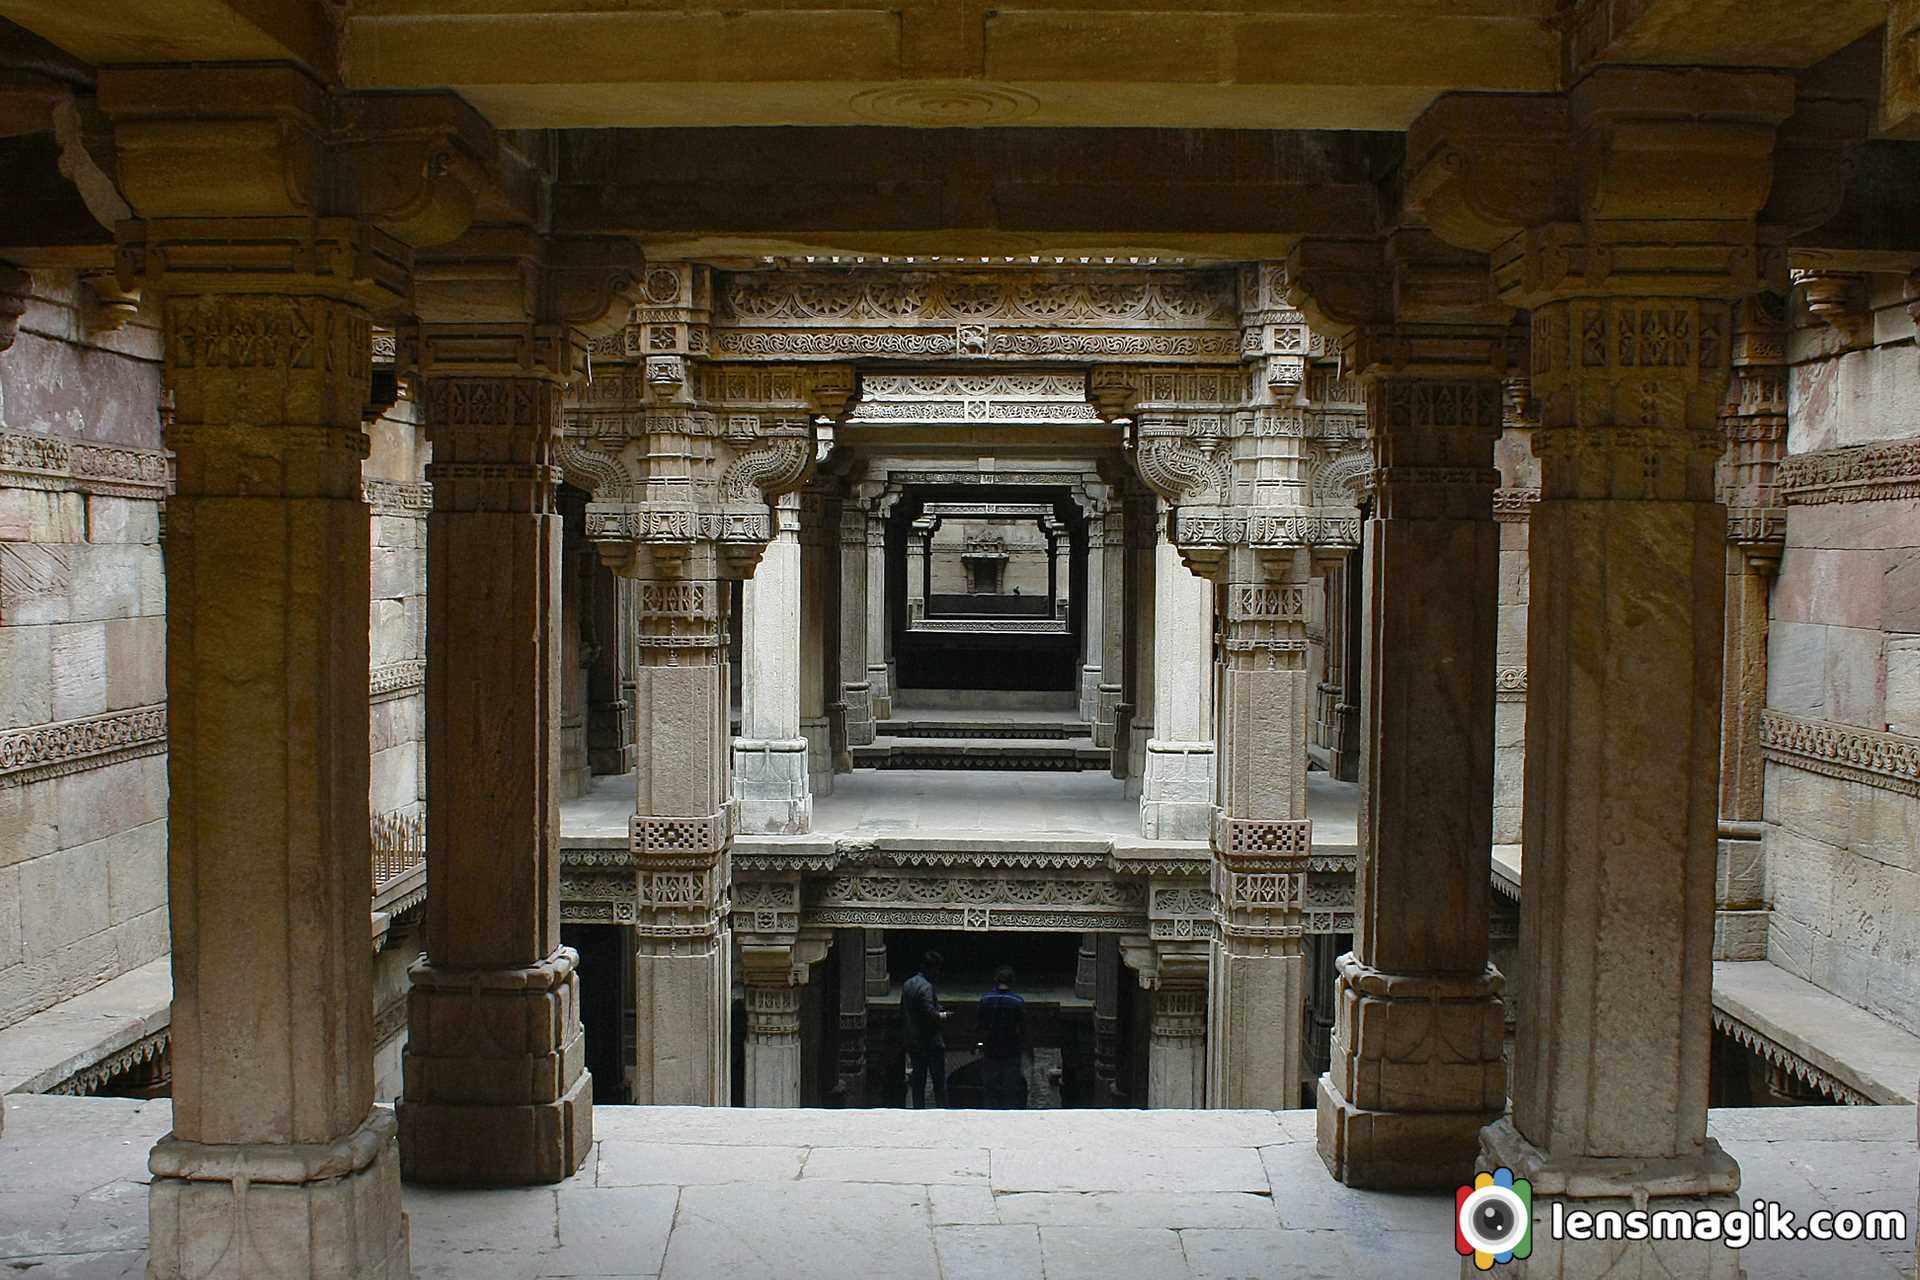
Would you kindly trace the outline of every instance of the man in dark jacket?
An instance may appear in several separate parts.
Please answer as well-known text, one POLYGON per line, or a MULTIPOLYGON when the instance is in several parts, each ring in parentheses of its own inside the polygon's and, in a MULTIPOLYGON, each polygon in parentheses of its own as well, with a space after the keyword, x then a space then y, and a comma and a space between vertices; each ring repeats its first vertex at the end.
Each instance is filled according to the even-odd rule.
POLYGON ((1024 1048, 1024 1000, 1011 990, 1015 975, 1009 966, 1001 966, 994 975, 995 987, 979 1001, 976 1024, 982 1059, 982 1081, 986 1107, 998 1109, 1024 1109, 1027 1104, 1027 1085, 1021 1070, 1024 1048))
POLYGON ((944 1066, 945 1048, 941 1025, 950 1015, 940 1007, 936 986, 943 960, 937 950, 925 953, 920 970, 904 984, 901 1002, 904 1036, 911 1066, 910 1087, 912 1106, 916 1109, 924 1109, 927 1078, 932 1077, 935 1106, 945 1109, 948 1105, 946 1073, 944 1066))

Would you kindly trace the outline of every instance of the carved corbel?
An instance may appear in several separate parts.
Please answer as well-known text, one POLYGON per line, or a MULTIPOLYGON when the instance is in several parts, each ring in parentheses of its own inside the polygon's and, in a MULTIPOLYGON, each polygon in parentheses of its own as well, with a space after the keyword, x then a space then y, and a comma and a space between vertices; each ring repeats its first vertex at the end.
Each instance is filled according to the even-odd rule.
POLYGON ((1148 487, 1172 504, 1209 499, 1216 503, 1226 502, 1230 476, 1227 460, 1218 455, 1220 439, 1196 431, 1191 420, 1178 415, 1143 415, 1137 425, 1137 442, 1134 451, 1135 468, 1148 487))
POLYGON ((543 312, 596 338, 621 332, 628 325, 634 308, 644 299, 644 255, 639 245, 629 240, 570 237, 548 241, 543 287, 546 293, 542 306, 543 312))
POLYGON ((1808 312, 1823 323, 1837 336, 1840 351, 1860 350, 1873 344, 1873 315, 1868 295, 1866 277, 1863 273, 1822 270, 1800 270, 1792 273, 1793 282, 1799 289, 1808 312))
POLYGON ((1371 240, 1301 240, 1293 249, 1286 263, 1287 299, 1305 316, 1308 326, 1335 344, 1358 326, 1392 319, 1391 280, 1381 242, 1371 240))
POLYGON ((335 202, 417 248, 444 244, 459 238, 472 224, 484 191, 497 184, 498 146, 491 125, 462 101, 449 94, 409 94, 342 98, 334 147, 335 202))
POLYGON ((1506 242, 1518 230, 1572 211, 1578 179, 1566 159, 1573 135, 1566 99, 1560 96, 1450 93, 1441 95, 1410 127, 1407 138, 1407 175, 1403 200, 1411 214, 1453 245, 1488 252, 1506 242))
POLYGON ((1141 395, 1135 372, 1125 366, 1097 366, 1089 374, 1089 400, 1102 422, 1113 423, 1130 420, 1141 395))

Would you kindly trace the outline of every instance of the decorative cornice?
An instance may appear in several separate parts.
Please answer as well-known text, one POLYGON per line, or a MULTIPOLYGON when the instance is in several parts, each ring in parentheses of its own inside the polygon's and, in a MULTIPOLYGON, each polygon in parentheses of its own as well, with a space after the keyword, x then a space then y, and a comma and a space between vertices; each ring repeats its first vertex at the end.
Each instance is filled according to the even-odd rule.
POLYGON ((1762 714, 1762 744, 1768 759, 1810 772, 1859 782, 1913 796, 1920 796, 1920 739, 1766 709, 1762 714))
POLYGON ((1857 1091, 1721 1008, 1715 1007, 1712 1012, 1713 1026, 1773 1066, 1789 1073, 1835 1102, 1848 1105, 1873 1105, 1878 1101, 1857 1091))
POLYGON ((47 1094, 81 1097, 92 1096, 123 1073, 166 1056, 170 1050, 170 1028, 161 1028, 115 1051, 41 1091, 47 1094))
POLYGON ((1778 483, 1783 500, 1790 505, 1810 505, 1841 502, 1887 501, 1920 497, 1920 441, 1903 441, 1891 443, 1850 446, 1788 456, 1779 466, 1778 483))
POLYGON ((172 488, 172 455, 166 452, 25 433, 0 432, 0 488, 25 488, 49 491, 74 491, 99 496, 162 500, 172 488))
POLYGON ((0 733, 0 786, 19 785, 157 754, 167 749, 166 707, 163 703, 138 708, 0 733))

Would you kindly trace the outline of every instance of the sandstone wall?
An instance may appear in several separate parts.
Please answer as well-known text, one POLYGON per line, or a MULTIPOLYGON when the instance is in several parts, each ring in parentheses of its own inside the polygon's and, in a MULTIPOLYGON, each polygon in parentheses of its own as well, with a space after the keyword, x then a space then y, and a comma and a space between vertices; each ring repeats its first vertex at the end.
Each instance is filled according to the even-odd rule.
POLYGON ((1788 500, 1786 546, 1770 603, 1766 789, 1766 875, 1771 906, 1767 951, 1770 961, 1913 1031, 1920 1031, 1920 360, 1898 277, 1871 277, 1871 346, 1850 351, 1842 332, 1809 313, 1799 290, 1792 306, 1789 454, 1781 473, 1788 500))
POLYGON ((165 590, 159 538, 166 470, 160 447, 158 336, 138 322, 110 332, 88 315, 92 297, 71 273, 41 272, 13 349, 0 358, 0 1027, 10 1024, 166 954, 165 590))

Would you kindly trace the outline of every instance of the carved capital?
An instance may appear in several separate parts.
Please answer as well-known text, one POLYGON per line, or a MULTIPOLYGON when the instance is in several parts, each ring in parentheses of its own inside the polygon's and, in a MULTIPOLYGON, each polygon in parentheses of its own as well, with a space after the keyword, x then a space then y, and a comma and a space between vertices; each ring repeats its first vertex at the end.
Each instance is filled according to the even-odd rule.
POLYGON ((1794 81, 1786 74, 1698 68, 1679 70, 1611 66, 1591 73, 1563 96, 1445 94, 1409 129, 1407 207, 1454 245, 1490 252, 1502 298, 1524 307, 1582 292, 1729 298, 1754 291, 1784 266, 1777 232, 1760 233, 1755 224, 1768 200, 1776 131, 1794 110, 1794 81))

